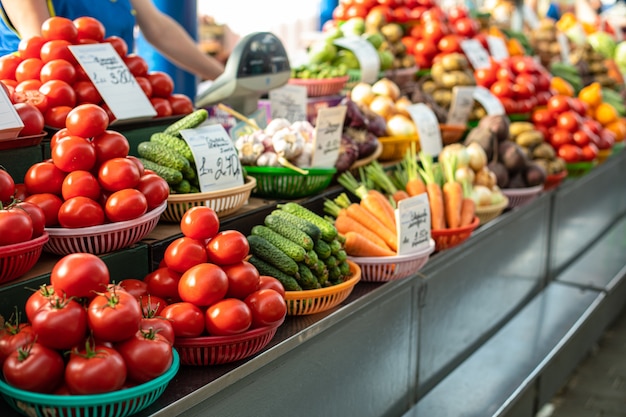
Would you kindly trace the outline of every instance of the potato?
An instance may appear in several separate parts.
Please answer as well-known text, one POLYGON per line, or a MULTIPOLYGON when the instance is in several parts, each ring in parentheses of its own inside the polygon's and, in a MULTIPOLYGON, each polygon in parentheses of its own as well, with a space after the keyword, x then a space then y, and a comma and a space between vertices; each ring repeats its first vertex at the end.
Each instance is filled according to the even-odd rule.
POLYGON ((461 71, 467 69, 469 65, 467 59, 463 54, 457 53, 450 53, 442 56, 440 62, 445 71, 461 71))
POLYGON ((515 136, 515 142, 519 145, 523 147, 533 147, 538 145, 544 142, 544 137, 542 133, 534 129, 532 130, 525 131, 515 136))
POLYGON ((443 73, 441 77, 441 81, 440 85, 447 89, 451 89, 455 86, 465 86, 474 85, 475 83, 472 77, 471 77, 466 73, 462 71, 452 71, 443 73))
POLYGON ((532 152, 532 159, 544 159, 549 161, 554 159, 556 155, 554 148, 550 144, 543 142, 535 147, 532 152))
POLYGON ((433 90, 432 96, 436 103, 443 107, 449 107, 451 102, 452 97, 452 93, 450 90, 444 89, 438 89, 434 91, 433 90))

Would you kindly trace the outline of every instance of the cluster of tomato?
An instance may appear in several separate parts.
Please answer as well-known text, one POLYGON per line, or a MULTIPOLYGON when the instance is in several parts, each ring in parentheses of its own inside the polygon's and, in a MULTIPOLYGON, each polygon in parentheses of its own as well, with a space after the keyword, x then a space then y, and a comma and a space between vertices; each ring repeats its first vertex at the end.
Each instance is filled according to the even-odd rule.
POLYGON ((530 56, 513 56, 499 61, 492 60, 490 67, 475 70, 474 75, 477 85, 487 88, 500 100, 507 114, 530 113, 536 106, 545 106, 553 92, 550 87, 551 76, 547 70, 530 56))
POLYGON ((0 337, 0 361, 5 382, 17 388, 35 392, 68 395, 98 394, 115 391, 149 381, 161 375, 169 369, 173 360, 173 334, 171 326, 167 320, 156 318, 143 311, 137 299, 119 285, 111 284, 108 268, 99 257, 86 253, 74 253, 61 258, 52 268, 49 285, 44 285, 27 299, 24 309, 28 322, 22 323, 15 317, 4 324, 0 337))
POLYGON ((169 186, 161 177, 145 169, 138 159, 128 155, 130 144, 123 134, 107 129, 109 120, 104 108, 94 104, 82 104, 70 110, 63 127, 53 135, 50 140, 51 158, 34 164, 25 173, 24 182, 18 189, 15 198, 38 205, 45 212, 45 227, 77 228, 101 225, 105 223, 132 220, 161 205, 169 196, 169 186))
POLYGON ((537 130, 541 131, 560 157, 570 164, 583 161, 592 161, 597 158, 599 150, 610 149, 615 141, 615 134, 607 128, 603 127, 601 123, 587 115, 587 106, 580 98, 561 95, 554 95, 547 102, 546 106, 534 110, 531 116, 531 120, 534 124, 537 130))
POLYGON ((128 288, 132 285, 139 294, 150 295, 150 304, 157 309, 157 314, 165 318, 172 324, 176 338, 234 335, 242 333, 250 329, 279 324, 287 314, 283 286, 276 278, 260 275, 257 269, 245 260, 249 251, 247 239, 241 232, 234 230, 219 231, 220 223, 214 210, 206 206, 198 206, 190 209, 183 215, 180 225, 183 236, 171 242, 166 249, 161 265, 142 280, 125 281, 120 284, 128 288))
POLYGON ((0 80, 6 88, 14 103, 28 103, 34 105, 44 116, 45 124, 54 128, 62 127, 68 112, 77 105, 85 103, 98 104, 107 110, 112 121, 113 116, 94 85, 69 49, 69 45, 107 42, 111 44, 126 64, 134 79, 150 99, 158 117, 168 116, 174 114, 186 114, 193 111, 193 104, 190 98, 183 94, 173 93, 174 85, 173 81, 167 73, 159 71, 149 71, 147 62, 139 56, 128 52, 128 46, 122 38, 115 36, 105 37, 105 29, 101 22, 91 17, 80 17, 74 20, 56 16, 48 19, 42 24, 41 35, 23 39, 20 43, 16 54, 8 55, 0 59, 0 80))

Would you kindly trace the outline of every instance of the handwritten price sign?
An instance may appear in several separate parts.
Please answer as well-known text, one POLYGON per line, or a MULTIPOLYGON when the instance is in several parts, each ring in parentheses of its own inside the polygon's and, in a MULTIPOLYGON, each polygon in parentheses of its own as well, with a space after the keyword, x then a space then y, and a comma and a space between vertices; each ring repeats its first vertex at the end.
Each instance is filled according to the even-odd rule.
POLYGON ((338 159, 343 128, 343 123, 347 109, 347 107, 342 105, 328 108, 323 108, 318 111, 315 130, 315 136, 311 166, 326 168, 333 167, 338 159))
POLYGON ((463 51, 466 55, 472 66, 475 70, 480 69, 489 68, 491 65, 490 57, 488 52, 478 40, 474 39, 466 39, 461 42, 461 47, 463 51))
POLYGON ((285 85, 285 86, 271 90, 269 96, 272 119, 281 118, 287 119, 292 123, 299 121, 306 120, 307 116, 306 112, 307 106, 307 92, 306 87, 297 85, 285 85))
POLYGON ((448 113, 447 120, 447 125, 465 126, 474 106, 474 98, 473 96, 475 87, 471 86, 456 86, 452 88, 452 96, 451 105, 448 113))
POLYGON ((437 156, 441 151, 443 146, 442 143, 441 131, 439 125, 438 120, 432 109, 423 103, 417 103, 407 107, 407 110, 416 126, 419 136, 420 148, 425 152, 433 156, 437 156))
POLYGON ((361 74, 361 81, 368 83, 374 83, 378 78, 380 70, 380 59, 378 53, 371 43, 364 39, 358 36, 348 36, 350 37, 341 38, 334 41, 334 44, 349 50, 353 52, 359 62, 361 74))
POLYGON ((431 234, 430 233, 431 228, 430 211, 427 194, 424 193, 419 195, 406 199, 400 201, 398 205, 397 217, 398 251, 399 255, 415 252, 425 249, 430 245, 431 234))

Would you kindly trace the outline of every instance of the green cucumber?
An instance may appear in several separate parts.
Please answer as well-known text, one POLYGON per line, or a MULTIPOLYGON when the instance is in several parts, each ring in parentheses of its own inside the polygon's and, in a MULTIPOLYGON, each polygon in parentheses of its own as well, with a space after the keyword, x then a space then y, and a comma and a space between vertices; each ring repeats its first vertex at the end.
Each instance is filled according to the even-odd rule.
POLYGON ((311 222, 321 230, 322 233, 321 238, 330 243, 338 234, 336 228, 332 223, 310 210, 299 204, 294 202, 288 202, 283 204, 278 204, 277 207, 311 222))
POLYGON ((265 218, 264 222, 266 226, 288 239, 301 246, 308 251, 314 249, 314 241, 310 236, 300 230, 291 223, 277 217, 269 213, 265 218))
POLYGON ((168 126, 163 132, 164 133, 178 137, 180 137, 180 131, 186 129, 190 129, 194 128, 198 126, 205 121, 208 117, 208 111, 205 109, 198 109, 193 112, 185 116, 179 120, 168 126))
POLYGON ((194 163, 194 158, 191 149, 185 140, 172 135, 167 134, 162 132, 156 132, 150 136, 150 141, 162 144, 177 152, 186 158, 187 158, 190 163, 194 163))
POLYGON ((167 181, 169 185, 176 185, 180 183, 183 179, 183 174, 179 171, 159 164, 150 160, 143 158, 139 158, 145 169, 149 169, 167 181))
POLYGON ((283 272, 290 275, 297 277, 298 273, 298 266, 296 262, 286 254, 271 243, 266 239, 257 235, 249 235, 247 238, 250 248, 250 252, 255 256, 267 262, 283 272))
POLYGON ((185 157, 166 146, 155 142, 145 141, 138 144, 137 151, 140 157, 150 160, 159 164, 182 172, 190 167, 190 163, 185 157))
POLYGON ((301 246, 286 238, 264 225, 255 225, 251 230, 251 234, 260 236, 264 238, 297 262, 304 261, 307 256, 305 249, 301 246))
POLYGON ((286 291, 301 291, 302 289, 294 277, 284 273, 270 264, 255 256, 251 256, 247 261, 254 265, 261 275, 265 275, 273 277, 279 280, 283 286, 286 291))
POLYGON ((313 240, 317 240, 321 238, 321 230, 315 225, 307 220, 283 210, 282 209, 272 210, 271 214, 283 219, 292 223, 301 230, 309 235, 313 240))
POLYGON ((330 245, 326 242, 321 239, 314 242, 314 249, 317 254, 318 254, 319 258, 324 260, 331 256, 332 251, 330 245))
POLYGON ((297 280, 301 287, 306 290, 309 289, 313 289, 320 288, 320 284, 318 282, 316 277, 308 266, 303 263, 298 263, 299 273, 299 277, 297 280))

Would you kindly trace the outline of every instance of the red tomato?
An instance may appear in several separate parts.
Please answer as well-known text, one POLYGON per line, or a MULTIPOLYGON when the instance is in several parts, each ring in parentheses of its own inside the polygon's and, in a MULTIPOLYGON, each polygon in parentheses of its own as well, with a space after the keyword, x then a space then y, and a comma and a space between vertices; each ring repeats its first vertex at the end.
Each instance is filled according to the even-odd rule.
POLYGON ((345 16, 347 19, 354 18, 365 18, 368 12, 366 8, 360 5, 354 4, 355 5, 348 6, 346 10, 345 16))
POLYGON ((78 31, 72 20, 59 16, 54 16, 45 20, 42 24, 41 31, 43 39, 48 40, 62 39, 74 43, 77 39, 78 31))
POLYGON ((113 35, 105 38, 102 40, 105 42, 111 43, 116 51, 120 56, 122 58, 123 58, 127 55, 128 51, 128 46, 125 40, 122 38, 118 36, 113 35))
POLYGON ((78 64, 75 64, 76 77, 76 81, 91 81, 88 75, 83 68, 83 67, 78 64))
POLYGON ((126 137, 122 134, 116 131, 110 130, 105 130, 104 132, 93 137, 92 144, 96 151, 96 165, 100 167, 103 162, 116 158, 127 158, 130 149, 130 145, 126 137))
POLYGON ((276 324, 282 320, 283 320, 286 315, 287 309, 284 297, 277 291, 270 289, 260 289, 247 296, 244 301, 250 309, 252 314, 252 328, 272 325, 276 324))
POLYGON ((16 388, 32 392, 45 393, 51 393, 61 384, 63 380, 65 364, 62 355, 58 352, 45 346, 36 342, 26 346, 21 347, 11 353, 6 359, 3 364, 3 375, 6 382, 10 385, 16 388), (41 371, 45 368, 45 372, 41 371))
POLYGON ((497 81, 496 72, 495 68, 492 66, 487 68, 481 68, 474 71, 474 77, 476 81, 477 85, 482 86, 488 88, 497 81))
POLYGON ((89 171, 95 166, 96 160, 96 154, 95 149, 90 142, 81 136, 68 136, 59 140, 51 150, 51 158, 54 165, 64 172, 69 172, 77 170, 82 170, 89 171))
POLYGON ((33 223, 28 213, 22 210, 14 210, 0 209, 0 229, 3 231, 0 235, 0 246, 10 245, 31 240, 33 233, 33 223))
POLYGON ((76 76, 76 71, 73 64, 63 59, 54 59, 49 61, 42 66, 39 79, 44 83, 51 80, 60 80, 70 84, 74 83, 76 76))
POLYGON ((259 289, 260 281, 260 275, 257 269, 253 265, 246 261, 241 261, 239 263, 228 265, 222 267, 228 278, 228 290, 225 297, 230 298, 235 298, 244 299, 253 292, 259 289))
POLYGON ((39 193, 37 194, 33 194, 26 197, 25 201, 35 204, 41 208, 45 215, 45 227, 53 227, 58 225, 58 213, 63 203, 63 201, 58 195, 49 193, 39 193))
POLYGON ((4 203, 9 202, 14 195, 15 191, 15 183, 12 177, 4 168, 0 168, 0 202, 4 203))
POLYGON ((147 209, 147 200, 144 194, 139 190, 131 188, 127 188, 114 192, 107 198, 105 206, 105 215, 110 221, 115 222, 126 221, 135 219, 146 213, 147 209))
POLYGON ((452 22, 453 22, 461 18, 464 18, 468 16, 468 12, 466 8, 462 6, 458 5, 456 5, 448 8, 447 13, 448 19, 452 22))
POLYGON ((566 130, 562 129, 556 128, 550 136, 549 140, 552 146, 557 149, 563 145, 568 144, 573 144, 573 138, 572 133, 566 130))
POLYGON ((45 95, 48 99, 48 103, 50 107, 65 106, 74 107, 76 104, 76 94, 71 85, 64 81, 60 80, 50 80, 43 83, 39 89, 39 91, 45 95))
POLYGON ((77 40, 90 39, 95 41, 100 42, 104 39, 105 33, 105 28, 103 24, 98 20, 92 17, 87 16, 83 16, 77 18, 72 21, 77 30, 77 40))
POLYGON ((162 334, 151 332, 137 331, 134 336, 117 344, 116 348, 123 358, 126 364, 127 370, 127 377, 132 381, 136 383, 145 383, 163 374, 171 367, 173 360, 173 356, 171 343, 162 334))
POLYGON ((166 200, 169 195, 169 184, 162 178, 155 174, 146 174, 141 176, 138 184, 136 188, 145 195, 147 203, 147 212, 161 205, 166 200))
POLYGON ((531 116, 531 121, 536 125, 540 125, 548 127, 553 126, 556 122, 554 117, 554 113, 545 108, 539 108, 534 110, 531 116))
MULTIPOLYGON (((173 345, 175 341, 175 336, 174 329, 170 321, 162 317, 158 317, 158 313, 150 317, 144 316, 141 321, 139 326, 139 330, 143 332, 148 332, 157 333, 162 336, 168 341, 170 345, 173 345)), ((162 310, 165 306, 160 309, 162 310)))
POLYGON ((507 97, 508 98, 513 98, 514 94, 513 85, 508 81, 499 79, 491 85, 490 90, 492 94, 499 98, 507 97))
POLYGON ((436 46, 442 38, 449 33, 449 29, 444 24, 439 21, 435 20, 427 20, 422 22, 422 38, 432 43, 436 46))
MULTIPOLYGON (((76 96, 77 104, 84 104, 88 103, 95 104, 99 104, 102 100, 101 96, 92 82, 88 80, 81 80, 75 82, 72 86, 75 91, 76 96)), ((107 116, 108 119, 108 113, 107 116)))
POLYGON ((513 91, 516 98, 521 99, 526 99, 535 95, 536 92, 534 84, 530 83, 526 80, 518 77, 513 85, 513 91))
POLYGON ((40 111, 33 105, 29 103, 15 103, 14 107, 24 126, 18 136, 28 136, 40 134, 43 130, 44 126, 44 117, 40 111))
POLYGON ((55 59, 63 59, 68 61, 73 64, 77 64, 77 60, 68 48, 72 44, 66 40, 49 40, 44 43, 41 47, 40 53, 40 57, 43 62, 48 62, 55 59))
POLYGON ((571 110, 563 112, 558 115, 556 120, 557 120, 556 124, 557 128, 561 129, 566 130, 572 133, 576 132, 579 128, 581 124, 580 121, 580 116, 575 112, 571 110))
POLYGON ((132 295, 137 299, 141 296, 147 295, 148 291, 148 286, 146 282, 142 280, 132 278, 128 278, 119 282, 118 285, 124 289, 124 290, 132 295))
POLYGON ((32 239, 36 238, 42 235, 44 231, 46 221, 46 217, 44 211, 39 206, 34 203, 25 201, 21 201, 14 206, 13 209, 23 211, 27 213, 31 219, 32 223, 33 232, 32 233, 32 239))
POLYGON ((595 160, 597 156, 599 151, 597 146, 596 145, 592 143, 588 143, 587 145, 581 146, 581 159, 584 161, 591 161, 595 160))
POLYGON ((71 110, 68 114, 66 120, 66 127, 72 135, 82 136, 84 138, 89 138, 100 135, 108 128, 109 120, 106 111, 96 104, 81 104, 71 110))
POLYGON ((150 101, 157 114, 155 117, 167 117, 173 115, 173 110, 170 101, 166 98, 153 96, 150 97, 150 101))
POLYGON ((26 80, 21 82, 15 86, 15 92, 23 92, 33 90, 37 90, 41 87, 42 83, 39 79, 29 79, 31 80, 26 80))
POLYGON ((96 292, 103 292, 110 283, 110 278, 107 266, 102 259, 95 255, 87 253, 74 253, 65 256, 58 260, 51 271, 50 282, 56 292, 64 294, 68 297, 79 297, 92 298, 96 292))
POLYGON ((186 237, 181 237, 170 243, 166 249, 164 255, 165 262, 168 267, 180 273, 184 273, 193 266, 207 262, 207 251, 202 241, 186 237))
POLYGON ((87 348, 83 348, 72 350, 67 363, 65 373, 65 382, 71 394, 80 395, 89 395, 116 391, 121 389, 125 382, 127 375, 126 365, 120 353, 113 348, 105 345, 98 345, 88 344, 87 348))
POLYGON ((15 79, 15 72, 17 67, 22 60, 18 55, 10 54, 0 58, 0 79, 15 79))
POLYGON ((141 177, 142 176, 149 173, 154 174, 154 172, 148 172, 139 158, 132 155, 128 155, 126 158, 132 161, 136 165, 140 172, 141 177))
POLYGON ((75 197, 82 196, 93 200, 98 201, 102 193, 100 185, 96 177, 91 172, 83 170, 76 170, 67 174, 62 185, 62 194, 64 201, 75 197))
POLYGON ((606 150, 612 148, 615 142, 615 134, 608 129, 603 128, 601 131, 595 144, 601 150, 606 150))
POLYGON ((593 135, 593 133, 587 128, 583 125, 579 130, 575 131, 572 135, 573 142, 581 148, 591 143, 591 135, 593 135))
POLYGON ((41 285, 38 290, 35 291, 30 295, 25 304, 25 312, 29 322, 32 322, 36 312, 43 306, 50 303, 55 295, 55 291, 53 285, 41 285))
POLYGON ((209 261, 221 265, 235 264, 245 259, 249 252, 249 245, 245 235, 238 231, 234 230, 226 230, 221 232, 220 232, 213 238, 209 242, 206 246, 206 250, 209 261))
POLYGON ((65 121, 67 116, 73 107, 69 106, 56 106, 54 107, 49 107, 44 116, 45 124, 53 128, 61 129, 65 127, 65 121))
POLYGON ((95 296, 90 302, 87 310, 89 326, 96 338, 104 341, 117 342, 130 338, 137 332, 142 316, 142 312, 139 304, 135 298, 129 293, 125 291, 118 286, 110 286, 107 291, 95 296))
POLYGON ((140 56, 134 53, 129 54, 123 59, 130 71, 135 77, 144 76, 148 74, 149 67, 146 61, 140 56))
POLYGON ((438 42, 437 46, 440 51, 446 53, 460 52, 462 51, 460 42, 461 40, 459 36, 455 34, 450 34, 445 36, 438 42))
POLYGON ((21 39, 18 45, 18 51, 20 58, 24 59, 31 58, 40 58, 40 51, 42 46, 46 41, 40 36, 33 36, 21 39))
POLYGON ((600 134, 603 128, 602 126, 597 120, 589 118, 584 118, 582 123, 584 127, 585 127, 595 134, 598 135, 600 134))
POLYGON ((252 323, 252 313, 249 307, 244 301, 234 298, 226 298, 210 306, 206 311, 205 317, 206 321, 206 328, 209 334, 215 336, 220 336, 238 334, 247 331, 250 327, 252 323))
POLYGON ((518 74, 524 73, 529 74, 535 73, 537 70, 537 64, 532 57, 522 56, 514 56, 510 58, 512 63, 512 67, 514 71, 518 74))
POLYGON ((15 74, 15 78, 18 83, 20 83, 23 81, 33 79, 40 79, 40 74, 44 63, 41 59, 37 58, 28 58, 20 62, 16 69, 15 74))
POLYGON ((13 93, 13 103, 27 103, 31 104, 37 108, 40 112, 42 114, 42 118, 48 107, 47 97, 37 90, 33 89, 34 90, 28 90, 16 92, 13 93))
POLYGON ((211 305, 220 300, 225 296, 228 290, 229 279, 225 272, 219 266, 209 263, 201 263, 193 266, 184 272, 178 284, 178 293, 183 301, 192 303, 197 306, 204 307, 211 305))
POLYGON ((285 294, 285 290, 281 282, 277 279, 271 276, 261 275, 259 279, 259 289, 272 289, 280 294, 283 298, 285 294))
POLYGON ((105 218, 104 210, 100 204, 89 197, 78 196, 65 200, 59 209, 58 216, 59 226, 66 228, 80 228, 100 225, 104 224, 105 218))
POLYGON ((501 64, 499 68, 496 71, 496 76, 497 80, 503 80, 511 82, 513 82, 515 78, 515 76, 510 68, 505 64, 501 64))
POLYGON ((194 111, 194 105, 192 101, 189 97, 184 94, 174 93, 168 97, 168 99, 172 108, 172 115, 183 115, 188 114, 194 111))
POLYGON ((0 363, 4 362, 7 357, 13 352, 20 347, 25 346, 34 342, 36 338, 35 334, 32 330, 30 324, 7 321, 4 324, 0 333, 0 363))
POLYGON ((158 97, 167 98, 173 93, 174 85, 173 81, 170 75, 164 72, 160 71, 151 71, 146 76, 150 83, 152 87, 154 97, 158 97))
POLYGON ((176 338, 183 337, 198 337, 205 331, 205 320, 203 311, 198 307, 191 303, 185 302, 176 302, 166 306, 160 314, 172 324, 176 338))
POLYGON ((169 303, 180 301, 180 297, 178 293, 178 283, 181 278, 181 273, 177 272, 170 268, 166 267, 160 267, 147 275, 144 279, 148 286, 148 293, 152 296, 156 296, 164 300, 169 303))
POLYGON ((562 113, 571 109, 570 104, 570 98, 566 96, 560 95, 553 95, 548 101, 546 107, 551 111, 556 114, 562 113))
POLYGON ((582 153, 581 148, 576 145, 572 144, 565 144, 560 146, 557 151, 557 155, 562 158, 565 162, 570 163, 579 162, 582 158, 582 153))
POLYGON ((50 348, 60 350, 69 350, 79 345, 83 341, 88 330, 87 325, 87 312, 79 302, 71 298, 67 298, 58 296, 52 296, 49 302, 41 306, 34 315, 31 325, 37 337, 37 341, 50 348), (68 323, 73 324, 68 327, 68 323))
POLYGON ((145 77, 139 77, 135 77, 135 79, 138 84, 144 92, 147 97, 151 99, 153 91, 149 80, 145 77))
MULTIPOLYGON (((148 293, 147 294, 138 298, 139 303, 142 310, 142 315, 144 318, 162 318, 161 315, 162 310, 168 305, 167 301, 162 298, 152 294, 148 293)), ((177 290, 177 286, 175 289, 177 290)))
POLYGON ((66 174, 50 161, 45 161, 32 164, 25 174, 24 181, 28 194, 30 195, 42 193, 52 193, 60 196, 62 192, 62 185, 66 174))
POLYGON ((454 31, 458 34, 467 38, 471 38, 475 36, 478 32, 479 28, 478 21, 473 18, 468 17, 464 17, 458 19, 453 22, 454 31))
POLYGON ((570 105, 571 109, 582 117, 586 116, 588 110, 588 106, 585 102, 580 99, 576 97, 571 97, 570 100, 570 105))
POLYGON ((201 240, 213 238, 218 233, 220 225, 220 220, 215 210, 207 206, 196 206, 189 209, 184 213, 180 223, 181 230, 184 235, 191 238, 201 240))
POLYGON ((98 173, 98 180, 104 189, 113 192, 128 188, 135 188, 139 181, 141 174, 138 167, 131 159, 119 157, 116 157, 105 161, 101 164, 98 173))
POLYGON ((333 9, 332 16, 334 20, 339 21, 343 21, 347 20, 347 14, 346 16, 347 8, 347 7, 342 4, 339 4, 333 9))
POLYGON ((425 39, 419 39, 415 44, 413 53, 417 56, 422 56, 428 59, 432 60, 438 52, 438 50, 435 44, 425 39))

